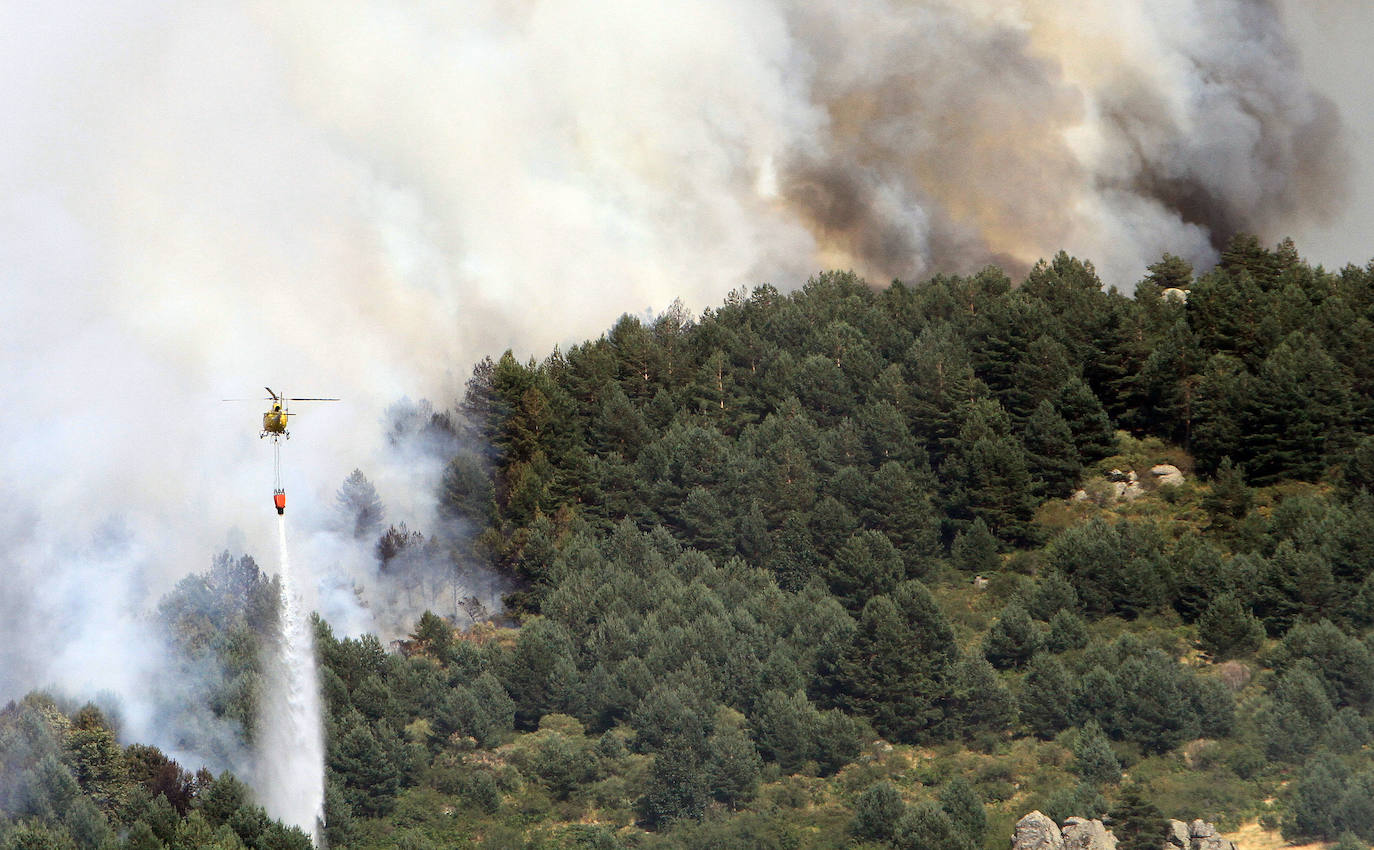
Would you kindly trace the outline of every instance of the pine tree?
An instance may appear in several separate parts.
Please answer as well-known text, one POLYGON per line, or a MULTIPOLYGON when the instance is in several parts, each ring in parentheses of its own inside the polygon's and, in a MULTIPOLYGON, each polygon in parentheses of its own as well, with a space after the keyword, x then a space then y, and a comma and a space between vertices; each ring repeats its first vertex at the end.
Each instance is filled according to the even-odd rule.
POLYGON ((1109 418, 1099 399, 1081 378, 1071 377, 1060 389, 1053 401, 1054 406, 1069 427, 1080 461, 1089 464, 1115 453, 1117 443, 1116 436, 1109 418))
POLYGON ((983 800, 968 782, 961 775, 950 780, 939 792, 939 804, 949 817, 956 833, 964 837, 973 848, 982 846, 987 827, 987 817, 983 800))
POLYGON ((829 564, 829 579, 832 592, 852 610, 860 608, 872 595, 888 593, 904 578, 905 566, 899 553, 885 535, 872 529, 853 534, 829 564))
POLYGON ((1255 651, 1261 646, 1264 638, 1264 625, 1233 594, 1223 594, 1215 598, 1199 618, 1197 623, 1199 639, 1204 649, 1213 655, 1215 659, 1222 660, 1255 651))
POLYGON ((947 714, 966 739, 974 739, 984 735, 1003 735, 1017 722, 1016 702, 991 665, 980 654, 961 657, 954 666, 947 714))
POLYGON ((989 574, 996 571, 1000 566, 1001 562, 997 552, 997 541, 982 518, 978 517, 956 536, 951 547, 951 557, 955 566, 967 572, 981 574, 989 574))
POLYGON ((1044 647, 1044 636, 1020 604, 1014 601, 1003 608, 998 618, 989 629, 984 639, 982 653, 993 666, 1002 669, 1022 667, 1038 652, 1044 647))
POLYGON ((1319 741, 1326 724, 1335 713, 1325 688, 1310 662, 1295 665, 1279 677, 1271 691, 1271 703, 1260 712, 1259 722, 1267 755, 1272 759, 1283 761, 1296 760, 1313 750, 1319 741))
POLYGON ((1188 261, 1166 252, 1160 260, 1147 266, 1148 273, 1145 280, 1161 289, 1172 288, 1187 290, 1191 285, 1193 278, 1193 267, 1188 261))
POLYGON ((1164 845, 1168 829, 1168 821, 1156 806, 1146 798, 1144 788, 1132 782, 1123 788, 1119 799, 1109 812, 1112 832, 1118 840, 1118 850, 1157 850, 1164 845))
POLYGON ((1051 652, 1060 653, 1072 650, 1082 649, 1087 646, 1089 639, 1088 627, 1084 620, 1071 610, 1064 609, 1059 611, 1051 618, 1045 640, 1045 647, 1051 652))
POLYGON ((709 777, 710 794, 733 810, 741 804, 749 802, 755 796, 760 780, 762 763, 756 748, 749 736, 738 724, 721 724, 707 739, 707 759, 704 767, 709 777))
POLYGON ((645 821, 651 826, 660 827, 682 820, 701 818, 709 798, 709 784, 707 774, 703 768, 702 753, 687 742, 676 737, 655 754, 646 793, 639 802, 639 809, 645 821))
POLYGON ((1066 671, 1057 658, 1045 653, 1039 653, 1031 659, 1021 683, 1021 691, 1018 701, 1019 714, 1024 724, 1037 736, 1047 740, 1070 725, 1068 706, 1064 698, 1071 690, 1071 682, 1066 671))
POLYGON ((1041 495, 1053 498, 1064 498, 1077 484, 1083 469, 1073 435, 1067 423, 1048 399, 1042 399, 1027 421, 1023 436, 1029 470, 1041 495))
POLYGON ((1026 603, 1027 611, 1035 618, 1044 621, 1050 621, 1061 611, 1076 612, 1079 608, 1079 597, 1072 583, 1060 571, 1051 571, 1037 582, 1026 603))
POLYGON ((890 782, 884 780, 875 782, 866 788, 855 803, 854 816, 849 826, 849 833, 861 841, 887 841, 891 839, 901 818, 905 812, 906 806, 897 788, 890 782))
POLYGON ((944 810, 933 801, 923 800, 907 808, 895 827, 891 845, 898 850, 974 850, 975 846, 970 837, 961 833, 944 810))
POLYGON ((1352 412, 1348 380, 1315 337, 1296 332, 1278 345, 1260 365, 1255 379, 1263 390, 1248 398, 1245 423, 1248 466, 1255 484, 1269 484, 1281 478, 1315 480, 1323 471, 1326 459, 1346 444, 1352 412))
POLYGON ((1085 782, 1094 785, 1113 784, 1121 780, 1121 766, 1106 736, 1099 725, 1094 721, 1090 721, 1082 727, 1073 748, 1075 760, 1073 771, 1085 782))
POLYGON ((1374 491, 1374 435, 1366 435, 1360 439, 1353 449, 1345 458, 1342 467, 1341 481, 1343 492, 1352 496, 1362 491, 1374 491))
POLYGON ((898 586, 891 596, 875 595, 864 606, 856 631, 828 674, 823 673, 827 686, 826 697, 842 708, 868 718, 880 734, 905 743, 927 740, 945 720, 944 707, 950 691, 949 675, 957 656, 952 630, 928 590, 917 581, 908 581, 898 586))
POLYGON ((1291 841, 1300 838, 1330 838, 1340 833, 1339 818, 1339 806, 1349 780, 1349 771, 1339 759, 1329 753, 1319 753, 1307 762, 1295 783, 1294 798, 1291 807, 1291 816, 1283 820, 1282 835, 1291 841))
POLYGON ((385 510, 375 488, 360 469, 356 469, 346 478, 336 496, 336 505, 342 528, 356 540, 366 539, 375 535, 382 525, 385 514, 385 510))

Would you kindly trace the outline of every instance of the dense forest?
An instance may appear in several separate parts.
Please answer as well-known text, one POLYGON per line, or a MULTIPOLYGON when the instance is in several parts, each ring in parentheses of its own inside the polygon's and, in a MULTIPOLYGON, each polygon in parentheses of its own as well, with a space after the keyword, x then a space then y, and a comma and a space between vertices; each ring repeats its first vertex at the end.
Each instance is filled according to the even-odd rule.
MULTIPOLYGON (((379 570, 423 569, 436 552, 452 570, 492 569, 517 584, 498 623, 426 614, 394 651, 373 636, 343 640, 316 622, 328 724, 327 838, 331 848, 1002 848, 1022 813, 1131 817, 1144 810, 1368 848, 1374 827, 1374 264, 1331 272, 1306 264, 1290 241, 1269 249, 1242 235, 1205 274, 1166 254, 1128 296, 1103 288, 1091 265, 1061 253, 1016 284, 997 269, 875 289, 849 273, 823 273, 789 295, 769 286, 736 292, 695 319, 677 305, 648 323, 625 315, 602 337, 524 364, 510 354, 477 363, 461 403, 424 424, 456 446, 439 491, 443 529, 388 528, 376 541, 379 570)), ((116 717, 39 693, 0 712, 0 848, 308 847, 307 837, 269 821, 233 775, 190 774, 155 748, 118 744, 116 717)), ((202 696, 250 742, 260 640, 274 632, 277 586, 249 559, 223 555, 164 599, 157 613, 171 644, 221 672, 202 696)), ((357 528, 373 529, 375 509, 360 472, 340 492, 357 528)), ((1158 848, 1159 835, 1121 845, 1158 848)))

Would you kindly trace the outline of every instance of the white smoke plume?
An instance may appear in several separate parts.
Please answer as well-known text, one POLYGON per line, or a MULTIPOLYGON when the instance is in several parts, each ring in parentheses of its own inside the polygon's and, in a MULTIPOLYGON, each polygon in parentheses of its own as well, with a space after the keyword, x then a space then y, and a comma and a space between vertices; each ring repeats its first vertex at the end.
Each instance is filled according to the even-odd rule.
MULTIPOLYGON (((329 532, 334 491, 355 466, 375 480, 392 520, 430 533, 432 467, 413 477, 388 458, 382 411, 404 394, 452 406, 474 361, 512 346, 521 358, 601 332, 621 313, 663 309, 676 297, 698 310, 741 284, 796 285, 821 266, 853 266, 876 282, 1003 262, 1014 272, 1061 248, 1094 261, 1106 281, 1128 289, 1166 249, 1205 265, 1234 229, 1252 229, 1271 242, 1337 212, 1347 165, 1337 111, 1305 81, 1281 10, 1268 0, 852 0, 795 4, 764 0, 382 2, 378 0, 176 3, 165 0, 66 0, 56 4, 0 3, 0 356, 0 495, 0 698, 53 682, 82 693, 110 689, 125 697, 129 734, 160 745, 159 722, 136 685, 165 661, 146 634, 144 611, 180 576, 204 569, 228 539, 271 565, 270 448, 256 439, 260 408, 217 401, 268 385, 292 395, 343 396, 341 404, 298 407, 282 462, 300 566, 339 592, 319 600, 352 631, 375 626, 377 611, 354 604, 346 562, 365 572, 366 559, 329 532)), ((1354 261, 1370 249, 1346 243, 1354 261)))

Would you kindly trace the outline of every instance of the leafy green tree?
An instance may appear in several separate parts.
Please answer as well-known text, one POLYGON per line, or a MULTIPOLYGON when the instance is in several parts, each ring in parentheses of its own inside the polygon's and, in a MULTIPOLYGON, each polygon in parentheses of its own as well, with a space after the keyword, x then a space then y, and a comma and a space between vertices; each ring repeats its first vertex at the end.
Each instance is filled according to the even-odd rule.
POLYGON ((782 770, 793 773, 813 754, 816 709, 801 692, 787 693, 773 690, 764 693, 755 708, 751 719, 759 752, 764 758, 777 763, 782 770))
POLYGON ((111 835, 109 824, 105 816, 90 798, 83 796, 73 801, 61 817, 63 825, 79 850, 97 850, 111 835))
POLYGON ((1173 606, 1186 621, 1195 622, 1217 596, 1238 590, 1241 583, 1232 563, 1226 562, 1220 549, 1208 537, 1192 536, 1180 541, 1173 551, 1173 606))
POLYGON ((1366 644, 1345 632, 1327 619, 1316 623, 1306 622, 1296 625, 1286 633, 1270 657, 1270 662, 1279 672, 1301 664, 1309 663, 1322 682, 1334 706, 1351 706, 1362 712, 1374 705, 1374 655, 1366 644))
POLYGON ((1362 839, 1374 840, 1374 771, 1366 770, 1351 777, 1338 803, 1337 816, 1341 830, 1353 833, 1362 839))
POLYGON ((1343 491, 1352 496, 1362 491, 1374 490, 1374 434, 1368 434, 1359 439, 1349 454, 1345 457, 1341 472, 1341 482, 1343 491))
POLYGON ((1129 377, 1129 392, 1135 405, 1127 417, 1131 426, 1190 445, 1196 416, 1199 376, 1205 365, 1206 357, 1186 319, 1180 315, 1151 349, 1137 372, 1129 377))
POLYGON ((951 509, 957 516, 971 520, 981 518, 999 540, 1026 542, 1034 537, 1030 522, 1036 504, 1024 450, 1019 441, 1009 436, 989 436, 954 444, 953 450, 940 471, 947 484, 951 509))
POLYGON ((575 746, 564 734, 546 734, 536 745, 533 767, 534 772, 548 788, 555 800, 567 800, 570 793, 587 779, 591 766, 584 747, 575 746))
POLYGON ((22 771, 13 794, 15 813, 20 816, 38 817, 47 821, 56 820, 81 793, 81 788, 69 769, 52 752, 41 757, 33 767, 22 771))
POLYGON ((1275 636, 1286 633, 1300 619, 1314 620, 1329 614, 1336 605, 1338 592, 1330 564, 1318 551, 1300 550, 1286 539, 1278 545, 1272 556, 1263 562, 1254 600, 1254 614, 1260 618, 1269 634, 1275 636))
POLYGON ((940 544, 939 533, 940 519, 932 502, 932 486, 922 483, 922 479, 931 477, 923 463, 916 474, 897 461, 885 461, 873 476, 873 492, 880 495, 874 501, 872 526, 883 532, 900 553, 905 564, 905 575, 910 578, 923 578, 936 562, 940 544))
POLYGON ((637 457, 641 448, 651 441, 652 434, 641 413, 630 400, 619 383, 609 381, 601 394, 602 400, 596 416, 588 428, 591 444, 601 455, 615 452, 632 461, 637 457))
POLYGON ((1242 263, 1216 269, 1196 279, 1189 295, 1189 318, 1205 348, 1233 355, 1249 363, 1258 362, 1271 343, 1270 333, 1273 328, 1264 321, 1271 302, 1258 280, 1269 277, 1267 271, 1257 273, 1258 264, 1242 263))
POLYGON ((814 504, 808 524, 811 532, 811 539, 816 554, 823 562, 839 557, 841 550, 859 530, 859 522, 855 515, 850 511, 833 496, 824 495, 814 504))
POLYGON ((637 732, 636 747, 642 751, 649 752, 662 749, 675 740, 685 741, 697 751, 702 761, 705 757, 706 739, 711 730, 713 707, 703 694, 689 686, 665 681, 655 685, 644 698, 632 717, 632 725, 637 732))
POLYGON ((1045 798, 1038 808, 1057 823, 1064 823, 1068 817, 1078 817, 1101 818, 1106 816, 1109 806, 1107 801, 1096 788, 1083 782, 1075 786, 1061 789, 1045 798))
POLYGON ((1142 654, 1126 658, 1115 673, 1122 695, 1119 718, 1122 737, 1138 743, 1149 752, 1163 753, 1196 736, 1199 730, 1199 719, 1191 698, 1195 688, 1191 675, 1171 658, 1158 650, 1150 650, 1142 654))
POLYGON ((1307 334, 1296 333, 1279 344, 1261 364, 1256 376, 1262 390, 1249 399, 1246 421, 1248 465, 1255 484, 1269 484, 1283 477, 1313 480, 1321 474, 1329 447, 1339 446, 1344 441, 1351 415, 1348 380, 1317 339, 1307 334))
POLYGON ((1348 755, 1358 752, 1371 741, 1371 730, 1368 722, 1353 707, 1347 706, 1335 712, 1324 728, 1319 746, 1337 755, 1348 755))
MULTIPOLYGON (((128 850, 166 850, 166 846, 157 836, 151 826, 141 820, 136 820, 130 826, 123 845, 128 850)), ((73 846, 68 838, 67 846, 73 846)), ((49 847, 54 845, 43 845, 49 847)))
POLYGON ((1369 850, 1369 844, 1360 840, 1353 832, 1348 831, 1341 833, 1335 845, 1333 845, 1332 850, 1369 850))
POLYGON ((987 397, 987 387, 976 377, 965 341, 951 323, 932 323, 923 329, 903 359, 912 399, 910 420, 917 435, 925 441, 932 465, 940 465, 959 432, 963 418, 960 409, 970 398, 987 397))
POLYGON ((1145 280, 1160 289, 1173 288, 1187 290, 1193 281, 1193 267, 1188 261, 1166 252, 1160 260, 1147 266, 1147 275, 1145 280))
POLYGON ((1084 607, 1090 612, 1098 614, 1114 613, 1126 617, 1134 617, 1161 604, 1166 600, 1165 553, 1163 537, 1153 525, 1122 521, 1113 526, 1100 519, 1094 519, 1085 524, 1066 529, 1048 547, 1047 558, 1052 568, 1062 573, 1071 581, 1084 607))
POLYGON ((804 587, 813 576, 817 576, 821 568, 821 560, 813 544, 811 532, 803 515, 797 511, 789 511, 783 518, 781 525, 772 539, 771 555, 766 563, 781 588, 794 591, 804 587))
MULTIPOLYGON (((402 766, 396 762, 393 741, 379 739, 377 732, 384 736, 396 734, 383 723, 374 728, 357 717, 341 733, 337 743, 330 746, 328 756, 328 767, 343 780, 345 797, 353 811, 368 817, 384 816, 391 811, 402 784, 402 766)), ((232 811, 227 819, 239 834, 251 843, 251 838, 235 823, 232 811)))
POLYGON ((1194 675, 1192 679, 1192 687, 1188 696, 1198 720, 1199 733, 1204 737, 1217 738, 1225 738, 1234 734, 1237 726, 1237 704, 1230 687, 1217 676, 1207 675, 1194 675))

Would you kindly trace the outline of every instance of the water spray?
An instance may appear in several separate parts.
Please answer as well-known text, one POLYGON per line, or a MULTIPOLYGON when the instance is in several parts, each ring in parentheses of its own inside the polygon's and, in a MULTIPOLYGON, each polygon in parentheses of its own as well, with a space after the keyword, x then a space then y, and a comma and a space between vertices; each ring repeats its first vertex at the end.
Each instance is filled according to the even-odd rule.
POLYGON ((259 772, 258 793, 268 814, 311 835, 314 847, 322 847, 324 816, 324 766, 325 750, 319 678, 312 631, 290 562, 284 514, 279 513, 278 528, 281 599, 279 632, 266 660, 267 685, 258 723, 259 772))

